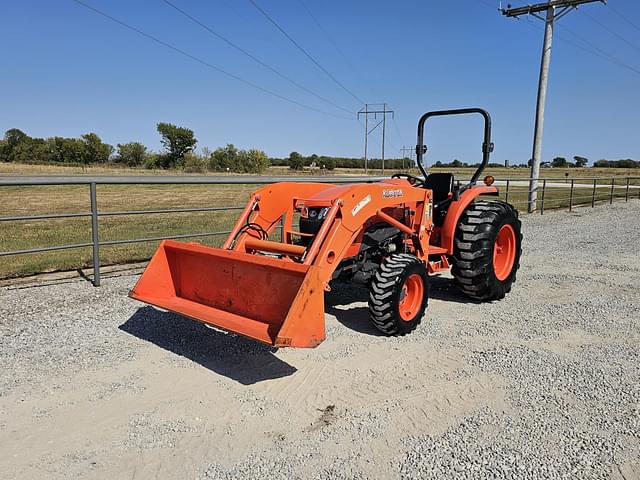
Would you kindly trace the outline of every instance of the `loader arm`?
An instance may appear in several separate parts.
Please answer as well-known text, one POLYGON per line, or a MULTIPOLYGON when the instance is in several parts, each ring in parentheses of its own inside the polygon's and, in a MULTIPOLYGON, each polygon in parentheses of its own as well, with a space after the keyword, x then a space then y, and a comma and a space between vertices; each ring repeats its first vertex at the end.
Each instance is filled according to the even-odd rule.
POLYGON ((280 255, 282 259, 317 267, 325 290, 329 290, 329 282, 336 267, 353 249, 354 244, 366 224, 373 222, 385 222, 407 234, 411 249, 422 259, 428 256, 431 221, 430 207, 431 191, 414 187, 405 180, 390 179, 381 182, 340 186, 324 184, 307 184, 279 183, 265 187, 255 192, 225 243, 224 248, 246 253, 268 253, 280 255), (319 231, 307 247, 297 245, 294 240, 302 236, 301 232, 295 231, 292 226, 294 213, 310 207, 328 207, 328 213, 319 231), (283 225, 283 238, 278 242, 267 240, 279 225, 283 225), (388 210, 405 208, 410 214, 401 220, 391 215, 388 210), (247 225, 258 225, 248 229, 247 225))

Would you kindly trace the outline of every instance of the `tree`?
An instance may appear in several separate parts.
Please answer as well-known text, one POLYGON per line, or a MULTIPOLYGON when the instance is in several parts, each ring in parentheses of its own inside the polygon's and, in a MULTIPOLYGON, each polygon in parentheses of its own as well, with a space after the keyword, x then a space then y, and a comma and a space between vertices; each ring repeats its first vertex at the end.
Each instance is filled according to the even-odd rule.
POLYGON ((576 167, 584 167, 587 165, 588 161, 589 160, 585 157, 579 156, 575 156, 573 157, 576 167))
POLYGON ((456 168, 460 168, 464 166, 464 165, 460 160, 456 159, 454 159, 453 162, 451 162, 450 166, 456 168))
POLYGON ((330 171, 335 169, 336 167, 336 159, 332 157, 322 156, 318 159, 320 167, 330 171))
POLYGON ((269 164, 268 157, 263 151, 255 149, 251 149, 247 151, 241 150, 239 153, 239 166, 241 166, 244 173, 262 173, 268 168, 269 164))
POLYGON ((294 151, 290 153, 288 160, 289 166, 290 169, 298 171, 298 170, 302 170, 304 167, 304 162, 303 158, 299 153, 294 151))
POLYGON ((23 163, 45 163, 49 162, 49 152, 47 142, 41 138, 29 138, 20 142, 13 150, 12 154, 14 162, 23 163))
POLYGON ((116 162, 124 164, 131 167, 142 165, 145 160, 145 156, 147 151, 147 147, 141 143, 137 142, 131 142, 123 144, 117 144, 117 152, 116 162))
POLYGON ((551 166, 555 168, 561 168, 569 166, 568 162, 567 162, 566 158, 562 157, 556 157, 551 161, 551 166))
POLYGON ((206 167, 206 163, 204 158, 192 152, 185 154, 184 159, 182 163, 182 167, 185 173, 201 173, 205 171, 206 167))
POLYGON ((209 157, 209 169, 213 171, 238 171, 238 149, 232 144, 227 144, 226 147, 221 147, 215 150, 209 157))
POLYGON ((55 137, 51 137, 46 140, 48 147, 49 160, 47 161, 58 163, 83 163, 85 159, 85 149, 86 145, 84 141, 76 138, 55 137))
POLYGON ((157 131, 162 137, 161 142, 166 151, 162 159, 163 167, 167 168, 174 167, 183 161, 185 154, 192 152, 196 145, 197 141, 192 130, 185 128, 176 126, 172 124, 162 122, 157 124, 157 131))
POLYGON ((311 155, 305 159, 305 166, 309 166, 313 165, 317 167, 319 166, 318 158, 319 160, 319 158, 317 154, 313 154, 311 155))
POLYGON ((93 133, 82 134, 81 138, 84 142, 85 146, 84 150, 83 163, 87 164, 96 163, 106 163, 114 150, 112 146, 103 142, 97 134, 93 133))
POLYGON ((4 137, 0 150, 0 161, 10 162, 14 161, 15 149, 20 145, 30 140, 29 136, 19 129, 13 128, 6 131, 4 137))

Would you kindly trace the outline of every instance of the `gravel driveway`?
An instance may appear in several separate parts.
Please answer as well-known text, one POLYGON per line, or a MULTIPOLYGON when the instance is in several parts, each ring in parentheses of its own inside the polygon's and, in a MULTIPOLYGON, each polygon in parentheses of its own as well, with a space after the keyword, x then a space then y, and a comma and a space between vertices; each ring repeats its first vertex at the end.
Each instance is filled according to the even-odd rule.
POLYGON ((327 339, 318 349, 279 351, 134 302, 125 296, 137 278, 134 274, 104 278, 100 289, 80 280, 52 285, 0 289, 0 479, 125 478, 302 479, 427 478, 640 478, 640 201, 522 217, 525 238, 521 272, 512 292, 503 302, 473 304, 455 290, 447 277, 434 278, 427 316, 416 332, 404 338, 380 337, 367 321, 366 291, 350 287, 338 288, 326 296, 327 339))

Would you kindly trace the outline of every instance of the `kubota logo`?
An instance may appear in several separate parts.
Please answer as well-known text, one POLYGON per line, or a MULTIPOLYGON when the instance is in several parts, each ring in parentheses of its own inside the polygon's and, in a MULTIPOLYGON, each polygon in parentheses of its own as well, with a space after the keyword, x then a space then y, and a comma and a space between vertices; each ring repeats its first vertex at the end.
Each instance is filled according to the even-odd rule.
POLYGON ((383 198, 395 198, 403 196, 403 192, 402 189, 385 189, 387 190, 383 190, 382 194, 383 198))

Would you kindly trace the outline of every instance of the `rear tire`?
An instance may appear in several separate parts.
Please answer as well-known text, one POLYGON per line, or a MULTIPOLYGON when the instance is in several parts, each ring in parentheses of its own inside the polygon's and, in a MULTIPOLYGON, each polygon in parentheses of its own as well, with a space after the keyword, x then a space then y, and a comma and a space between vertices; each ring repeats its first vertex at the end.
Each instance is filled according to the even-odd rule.
POLYGON ((455 235, 453 276, 457 285, 465 294, 474 299, 484 301, 490 301, 503 298, 510 291, 518 270, 521 253, 521 224, 516 210, 509 204, 499 201, 478 201, 469 205, 461 217, 455 235))
POLYGON ((421 321, 428 303, 428 279, 425 263, 413 255, 407 254, 394 254, 384 259, 373 278, 370 287, 369 310, 371 319, 376 328, 387 335, 393 336, 404 335, 414 330, 421 321))

